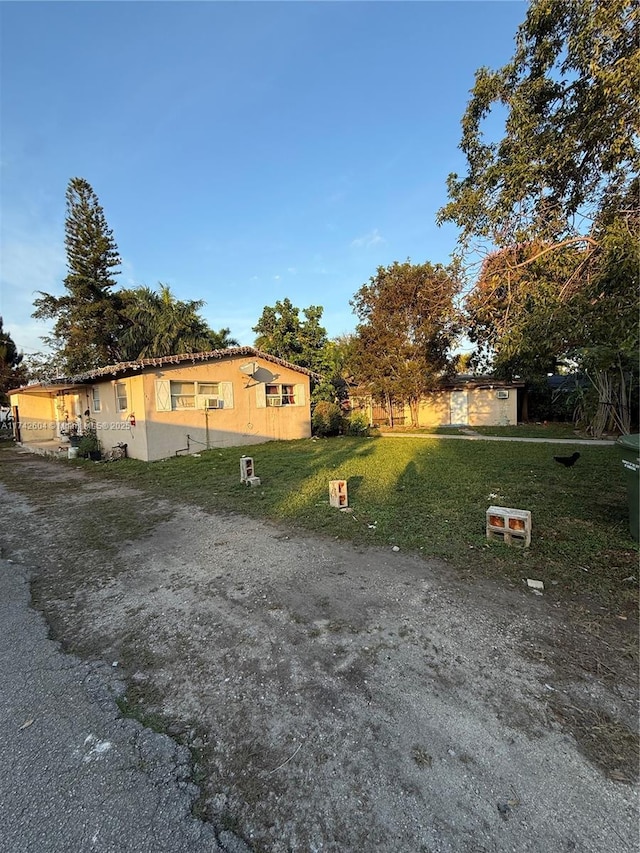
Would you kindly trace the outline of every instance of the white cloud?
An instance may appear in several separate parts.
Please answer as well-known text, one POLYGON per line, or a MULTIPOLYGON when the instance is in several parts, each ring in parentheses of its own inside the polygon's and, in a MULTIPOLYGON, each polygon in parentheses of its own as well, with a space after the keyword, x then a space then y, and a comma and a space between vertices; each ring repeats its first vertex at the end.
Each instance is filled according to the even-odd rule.
POLYGON ((292 275, 296 275, 298 271, 296 267, 288 267, 286 271, 292 275))
POLYGON ((376 245, 387 242, 380 234, 377 227, 368 233, 351 241, 351 248, 370 248, 376 245))

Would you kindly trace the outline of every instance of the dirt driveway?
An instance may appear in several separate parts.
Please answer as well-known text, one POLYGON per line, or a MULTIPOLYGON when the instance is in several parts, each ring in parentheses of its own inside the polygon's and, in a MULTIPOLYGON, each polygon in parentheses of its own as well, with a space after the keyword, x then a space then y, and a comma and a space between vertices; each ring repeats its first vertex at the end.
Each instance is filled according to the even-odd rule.
POLYGON ((416 853, 426 851, 593 851, 637 849, 636 726, 635 637, 594 624, 592 632, 568 623, 565 611, 517 587, 460 576, 441 564, 389 550, 357 549, 237 516, 214 515, 90 477, 77 467, 12 451, 4 453, 0 475, 3 510, 2 555, 34 566, 32 593, 57 638, 78 655, 109 661, 130 686, 122 709, 166 730, 193 750, 195 779, 203 793, 195 808, 204 818, 244 839, 250 850, 274 853, 324 851, 416 853))

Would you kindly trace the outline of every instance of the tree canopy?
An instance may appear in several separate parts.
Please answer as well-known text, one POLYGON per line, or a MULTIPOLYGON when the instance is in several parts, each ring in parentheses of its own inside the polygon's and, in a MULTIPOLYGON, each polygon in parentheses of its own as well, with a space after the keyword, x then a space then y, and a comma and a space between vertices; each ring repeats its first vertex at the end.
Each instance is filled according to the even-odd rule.
POLYGON ((120 307, 117 295, 113 291, 120 261, 116 244, 97 197, 89 183, 84 178, 72 178, 67 187, 66 198, 65 244, 66 248, 68 273, 63 282, 67 293, 59 297, 41 292, 35 303, 34 318, 55 320, 53 333, 44 340, 56 353, 66 374, 70 375, 118 361, 118 336, 121 328, 120 307))
POLYGON ((439 222, 453 221, 460 227, 463 244, 468 245, 474 238, 485 238, 495 246, 507 246, 533 239, 555 240, 586 235, 584 217, 592 218, 598 211, 618 206, 640 164, 637 142, 638 84, 640 77, 640 52, 638 46, 639 9, 634 0, 532 0, 516 38, 516 49, 512 60, 499 70, 479 69, 462 122, 461 148, 467 160, 466 176, 448 176, 449 202, 439 213, 439 222), (498 140, 485 137, 486 118, 495 109, 506 114, 503 137, 498 140))
POLYGON ((216 332, 211 330, 199 313, 205 304, 203 300, 177 300, 169 286, 161 283, 157 292, 148 287, 140 287, 120 292, 124 328, 119 337, 119 360, 126 361, 183 353, 202 352, 237 345, 236 341, 229 337, 230 331, 227 327, 216 332))
POLYGON ((328 368, 326 352, 328 340, 326 330, 320 323, 323 311, 323 307, 312 305, 302 310, 303 319, 300 318, 300 309, 292 304, 288 297, 281 301, 277 301, 274 306, 265 306, 257 324, 252 329, 256 333, 255 346, 260 350, 316 372, 322 373, 328 368))
POLYGON ((375 276, 356 293, 351 303, 359 320, 352 346, 352 363, 356 380, 379 398, 405 400, 410 404, 413 422, 417 424, 417 406, 419 401, 452 366, 450 353, 458 332, 455 298, 461 290, 457 266, 426 263, 415 265, 408 260, 403 263, 395 262, 387 267, 379 266, 375 276))
POLYGON ((199 313, 205 303, 201 300, 178 300, 167 285, 161 284, 158 293, 147 286, 117 290, 115 278, 120 261, 116 244, 97 197, 89 183, 84 178, 74 178, 69 181, 66 197, 65 241, 68 273, 64 280, 66 293, 60 297, 41 292, 35 303, 34 318, 56 320, 52 334, 42 339, 52 349, 52 353, 36 354, 30 361, 32 375, 43 378, 62 375, 70 376, 120 361, 129 361, 150 357, 227 348, 237 344, 227 327, 214 332, 199 313))
POLYGON ((638 184, 637 110, 640 57, 638 34, 640 19, 637 4, 628 0, 531 0, 525 20, 518 31, 513 59, 498 71, 480 68, 462 122, 461 148, 468 162, 465 176, 448 176, 449 202, 438 213, 438 222, 453 221, 460 227, 460 249, 469 260, 480 249, 485 254, 480 274, 466 301, 471 339, 478 345, 477 357, 493 358, 493 368, 506 374, 517 372, 526 379, 553 368, 559 359, 569 357, 587 375, 597 393, 591 416, 592 431, 599 434, 607 425, 629 430, 629 390, 637 384, 638 308, 637 274, 638 184), (500 140, 486 135, 492 111, 505 118, 500 140))

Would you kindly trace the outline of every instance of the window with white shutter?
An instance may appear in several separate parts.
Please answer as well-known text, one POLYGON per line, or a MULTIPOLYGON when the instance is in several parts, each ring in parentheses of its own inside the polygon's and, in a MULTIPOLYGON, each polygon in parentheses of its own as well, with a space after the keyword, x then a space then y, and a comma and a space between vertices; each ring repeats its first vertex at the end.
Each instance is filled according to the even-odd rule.
POLYGON ((234 405, 233 390, 233 386, 232 382, 225 381, 219 383, 221 397, 223 401, 223 406, 228 409, 232 409, 234 405))
POLYGON ((157 412, 171 411, 171 399, 170 382, 167 380, 156 380, 155 383, 156 407, 157 412))

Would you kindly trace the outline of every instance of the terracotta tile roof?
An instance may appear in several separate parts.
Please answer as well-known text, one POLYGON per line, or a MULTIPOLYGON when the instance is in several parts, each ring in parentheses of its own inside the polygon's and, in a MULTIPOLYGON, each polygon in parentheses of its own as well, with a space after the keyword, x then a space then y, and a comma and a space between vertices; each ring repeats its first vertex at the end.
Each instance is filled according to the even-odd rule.
POLYGON ((248 356, 261 359, 283 367, 291 369, 308 376, 315 378, 320 378, 317 373, 266 353, 250 346, 242 346, 204 352, 172 355, 117 363, 88 371, 69 377, 59 377, 46 382, 38 383, 11 390, 7 393, 17 393, 23 391, 34 391, 60 385, 83 385, 103 377, 114 377, 119 375, 133 373, 151 367, 159 367, 171 364, 178 365, 188 363, 206 362, 236 357, 248 356))

